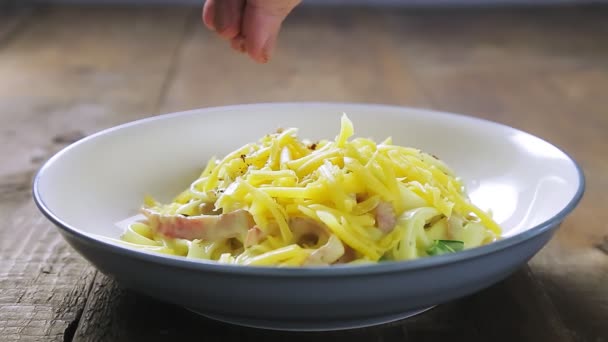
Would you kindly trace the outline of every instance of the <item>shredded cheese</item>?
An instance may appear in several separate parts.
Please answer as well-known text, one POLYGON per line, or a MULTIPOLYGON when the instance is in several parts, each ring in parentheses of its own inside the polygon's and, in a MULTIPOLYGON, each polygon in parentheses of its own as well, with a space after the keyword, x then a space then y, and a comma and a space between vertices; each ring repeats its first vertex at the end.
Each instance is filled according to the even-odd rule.
MULTIPOLYGON (((391 136, 378 144, 367 138, 354 138, 354 125, 344 113, 340 121, 341 127, 334 140, 308 141, 298 139, 296 128, 290 128, 266 135, 256 142, 243 145, 222 159, 210 158, 199 177, 170 203, 163 205, 148 197, 143 205, 155 219, 133 223, 125 232, 121 240, 131 247, 138 246, 150 251, 214 260, 223 263, 258 266, 296 267, 333 257, 332 263, 343 262, 361 264, 386 260, 406 260, 428 256, 425 251, 438 237, 447 240, 454 234, 468 239, 463 245, 471 248, 490 242, 501 235, 501 227, 468 199, 461 181, 447 165, 435 157, 414 148, 394 145, 391 136), (248 224, 241 233, 211 241, 200 239, 190 240, 180 237, 184 229, 206 229, 202 223, 207 215, 227 214, 241 210, 252 218, 232 221, 228 224, 248 224), (174 227, 167 223, 160 229, 161 217, 168 217, 174 222, 183 222, 174 227)), ((236 229, 228 225, 208 229, 236 229)))

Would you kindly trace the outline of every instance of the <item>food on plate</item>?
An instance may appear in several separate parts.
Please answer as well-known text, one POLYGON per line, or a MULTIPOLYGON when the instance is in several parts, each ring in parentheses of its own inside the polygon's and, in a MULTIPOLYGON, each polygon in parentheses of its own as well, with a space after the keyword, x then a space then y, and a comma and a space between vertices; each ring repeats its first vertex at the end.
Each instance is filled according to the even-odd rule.
POLYGON ((155 252, 240 265, 289 267, 322 266, 408 260, 456 252, 490 243, 500 237, 501 228, 492 218, 469 200, 462 182, 444 162, 432 155, 415 148, 395 145, 390 137, 379 143, 367 138, 354 137, 353 124, 344 113, 338 135, 332 140, 310 141, 300 139, 296 128, 281 129, 233 151, 221 159, 211 158, 197 179, 170 203, 160 203, 151 197, 145 198, 141 211, 142 219, 128 225, 120 241, 132 246, 155 252))

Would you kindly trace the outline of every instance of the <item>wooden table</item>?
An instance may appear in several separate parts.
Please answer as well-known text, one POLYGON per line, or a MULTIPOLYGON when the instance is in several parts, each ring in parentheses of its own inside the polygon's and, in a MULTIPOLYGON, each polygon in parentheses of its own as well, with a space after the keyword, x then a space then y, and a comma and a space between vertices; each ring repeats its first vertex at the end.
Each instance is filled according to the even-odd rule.
POLYGON ((182 337, 189 341, 272 341, 317 339, 327 341, 608 341, 608 22, 608 7, 546 9, 442 10, 299 8, 286 22, 275 59, 269 65, 257 65, 231 51, 228 46, 201 26, 198 8, 60 7, 0 7, 0 218, 0 340, 5 341, 176 341, 182 337), (30 193, 31 176, 49 156, 80 137, 117 124, 157 114, 200 107, 249 102, 298 100, 376 102, 460 112, 508 124, 545 138, 568 151, 583 165, 589 185, 579 208, 568 218, 552 241, 525 267, 503 282, 474 295, 448 303, 409 320, 376 328, 321 334, 303 334, 260 331, 221 324, 125 290, 95 270, 63 241, 53 226, 35 209, 30 193))

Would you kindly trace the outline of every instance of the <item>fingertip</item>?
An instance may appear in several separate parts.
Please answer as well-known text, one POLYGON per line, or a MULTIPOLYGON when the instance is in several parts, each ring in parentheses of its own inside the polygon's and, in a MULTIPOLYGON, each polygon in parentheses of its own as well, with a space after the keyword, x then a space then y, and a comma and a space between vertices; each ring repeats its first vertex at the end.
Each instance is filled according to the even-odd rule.
POLYGON ((204 6, 203 5, 202 16, 202 20, 205 26, 209 29, 215 31, 214 14, 215 9, 214 0, 206 0, 204 6))
POLYGON ((264 64, 269 62, 273 54, 276 42, 283 18, 278 16, 268 15, 256 8, 248 8, 246 10, 242 29, 246 38, 245 42, 246 50, 251 59, 259 63, 264 64))
POLYGON ((220 29, 216 29, 217 34, 223 38, 229 40, 231 40, 235 38, 239 35, 240 31, 240 27, 235 24, 233 24, 220 29))
POLYGON ((237 36, 231 40, 231 47, 235 50, 241 53, 246 53, 245 42, 244 38, 241 36, 237 36))
POLYGON ((269 61, 270 60, 268 56, 264 55, 255 54, 249 53, 249 57, 255 62, 259 64, 267 64, 269 61))
POLYGON ((215 29, 219 36, 225 39, 230 40, 238 36, 241 31, 241 25, 245 3, 245 0, 222 0, 215 3, 213 15, 215 29))
POLYGON ((263 46, 258 46, 254 45, 246 46, 246 50, 250 58, 256 62, 260 64, 265 64, 269 62, 271 58, 272 53, 271 49, 268 48, 268 44, 264 44, 263 46))
POLYGON ((264 52, 260 44, 257 44, 256 41, 248 37, 244 43, 246 52, 249 57, 254 61, 261 64, 267 63, 269 59, 267 55, 264 52))

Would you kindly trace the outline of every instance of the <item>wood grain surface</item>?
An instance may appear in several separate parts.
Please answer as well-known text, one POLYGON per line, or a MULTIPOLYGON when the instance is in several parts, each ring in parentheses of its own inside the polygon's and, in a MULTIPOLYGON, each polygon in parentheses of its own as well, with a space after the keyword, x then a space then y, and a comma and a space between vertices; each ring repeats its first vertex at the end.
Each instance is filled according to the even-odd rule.
POLYGON ((192 313, 185 309, 162 303, 120 288, 117 284, 104 276, 98 274, 84 314, 73 341, 166 341, 186 339, 197 336, 206 341, 308 341, 312 339, 320 341, 439 341, 447 339, 461 341, 540 341, 569 342, 574 341, 565 327, 547 295, 527 267, 503 282, 474 295, 439 306, 413 318, 376 327, 345 331, 317 333, 271 332, 257 329, 237 327, 214 321, 192 313))
POLYGON ((29 193, 32 177, 42 161, 66 145, 92 132, 155 112, 163 82, 172 63, 173 52, 178 46, 192 11, 183 9, 151 10, 142 9, 128 10, 39 8, 32 19, 4 43, 0 51, 0 141, 2 160, 0 168, 0 213, 4 219, 0 231, 0 340, 62 340, 74 333, 92 285, 95 271, 65 243, 54 228, 36 210, 29 193))
POLYGON ((569 7, 554 9, 419 10, 321 7, 305 6, 297 9, 284 25, 275 59, 268 65, 257 65, 230 50, 229 46, 202 27, 198 8, 136 7, 0 7, 0 217, 5 218, 0 226, 0 340, 47 341, 171 341, 190 338, 207 341, 268 341, 317 339, 331 341, 577 341, 608 342, 608 183, 604 175, 608 172, 608 13, 607 7, 569 7), (98 130, 143 117, 193 108, 237 103, 306 100, 317 101, 347 101, 397 104, 458 112, 511 125, 547 139, 569 153, 583 166, 587 179, 587 192, 578 209, 566 220, 552 241, 525 267, 501 283, 476 294, 432 309, 412 319, 376 328, 323 334, 290 334, 235 327, 206 319, 187 311, 126 290, 93 269, 65 243, 54 228, 39 214, 31 200, 30 180, 42 162, 64 146, 98 130))

